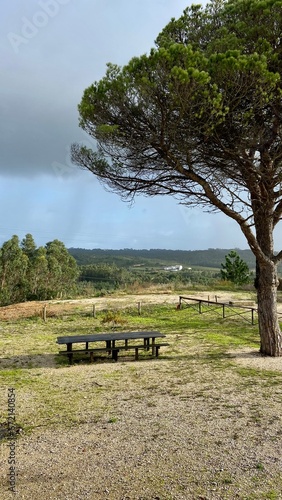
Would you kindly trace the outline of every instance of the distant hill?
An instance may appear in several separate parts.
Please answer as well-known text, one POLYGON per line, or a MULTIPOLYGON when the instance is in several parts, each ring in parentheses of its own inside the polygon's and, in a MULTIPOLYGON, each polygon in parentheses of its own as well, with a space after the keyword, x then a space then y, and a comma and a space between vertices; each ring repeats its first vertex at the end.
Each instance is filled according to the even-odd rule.
MULTIPOLYGON (((186 267, 206 267, 219 269, 225 261, 225 256, 233 249, 218 249, 196 250, 175 250, 153 249, 147 250, 143 249, 139 250, 130 249, 112 250, 94 249, 70 248, 67 250, 76 260, 79 265, 86 265, 102 263, 114 264, 118 266, 127 268, 135 265, 175 265, 180 264, 186 267)), ((255 267, 255 258, 251 251, 247 249, 246 250, 234 249, 246 263, 252 271, 255 267)))

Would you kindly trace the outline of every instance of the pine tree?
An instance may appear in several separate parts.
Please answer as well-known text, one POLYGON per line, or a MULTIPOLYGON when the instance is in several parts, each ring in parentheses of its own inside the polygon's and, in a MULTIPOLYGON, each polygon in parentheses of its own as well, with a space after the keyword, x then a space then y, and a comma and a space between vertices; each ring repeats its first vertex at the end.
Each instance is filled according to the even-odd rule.
POLYGON ((230 281, 238 285, 241 285, 250 281, 250 272, 248 266, 239 256, 236 251, 232 250, 229 254, 225 256, 225 263, 221 265, 222 269, 221 270, 221 276, 223 280, 230 281))

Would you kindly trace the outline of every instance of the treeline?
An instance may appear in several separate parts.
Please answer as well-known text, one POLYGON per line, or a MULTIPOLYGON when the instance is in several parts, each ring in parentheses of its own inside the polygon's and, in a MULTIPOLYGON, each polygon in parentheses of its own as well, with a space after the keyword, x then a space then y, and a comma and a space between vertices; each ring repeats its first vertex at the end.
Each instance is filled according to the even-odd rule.
MULTIPOLYGON (((219 283, 222 278, 219 270, 229 251, 222 249, 211 249, 204 251, 141 250, 103 250, 67 249, 63 243, 56 239, 43 246, 37 247, 31 234, 27 234, 21 242, 16 235, 4 243, 0 249, 0 306, 31 300, 45 300, 66 297, 103 295, 116 290, 122 290, 128 292, 149 288, 156 285, 167 285, 172 289, 177 290, 198 284, 212 286, 219 283), (178 271, 173 270, 173 265, 181 265, 182 269, 178 271)), ((250 268, 254 267, 253 257, 248 250, 242 251, 237 252, 250 268)))
POLYGON ((5 305, 30 300, 43 300, 61 297, 76 290, 76 285, 79 274, 79 269, 75 259, 71 256, 63 243, 57 239, 37 248, 34 240, 31 234, 27 234, 24 239, 20 242, 19 237, 15 235, 3 244, 0 250, 0 305, 5 305))
POLYGON ((80 266, 80 270, 79 279, 80 282, 89 283, 93 284, 94 288, 97 290, 107 289, 106 290, 112 289, 114 290, 126 285, 131 282, 131 273, 124 269, 120 268, 115 265, 111 265, 106 263, 98 263, 100 264, 88 265, 80 266))
MULTIPOLYGON (((225 261, 225 257, 230 251, 230 249, 219 249, 197 250, 192 251, 156 249, 144 250, 125 249, 119 250, 87 249, 77 248, 70 248, 69 252, 76 260, 79 265, 87 265, 103 263, 113 264, 119 267, 126 268, 137 265, 153 265, 158 266, 180 264, 187 267, 193 267, 198 266, 202 267, 220 269, 221 263, 225 261)), ((245 250, 235 249, 237 253, 246 263, 250 269, 255 269, 255 258, 251 251, 247 249, 245 250)))
POLYGON ((142 289, 157 285, 168 285, 173 288, 177 289, 197 284, 209 285, 220 279, 220 274, 218 270, 196 269, 187 268, 177 272, 169 271, 157 266, 133 266, 128 269, 119 267, 114 264, 101 263, 80 266, 79 287, 80 293, 87 295, 95 293, 104 294, 118 289, 122 289, 128 292, 142 289))

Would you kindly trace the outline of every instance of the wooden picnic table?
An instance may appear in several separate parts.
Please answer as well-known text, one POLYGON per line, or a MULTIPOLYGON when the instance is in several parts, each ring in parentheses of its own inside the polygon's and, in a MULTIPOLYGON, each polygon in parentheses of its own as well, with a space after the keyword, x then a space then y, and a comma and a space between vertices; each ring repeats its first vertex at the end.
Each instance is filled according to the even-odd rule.
POLYGON ((152 350, 152 356, 158 357, 160 347, 168 345, 167 343, 156 343, 156 339, 165 337, 165 335, 157 331, 136 331, 134 332, 124 332, 108 333, 58 337, 56 342, 59 344, 66 344, 67 348, 66 351, 59 351, 60 354, 68 356, 69 363, 72 364, 74 354, 90 354, 90 361, 93 362, 94 353, 102 352, 104 351, 112 355, 113 360, 117 361, 119 351, 134 349, 135 351, 135 360, 138 360, 139 349, 152 350), (85 348, 81 349, 73 349, 73 344, 85 344, 85 348), (93 347, 89 347, 90 344, 101 342, 104 346, 93 347), (143 344, 135 344, 139 340, 143 340, 143 344))

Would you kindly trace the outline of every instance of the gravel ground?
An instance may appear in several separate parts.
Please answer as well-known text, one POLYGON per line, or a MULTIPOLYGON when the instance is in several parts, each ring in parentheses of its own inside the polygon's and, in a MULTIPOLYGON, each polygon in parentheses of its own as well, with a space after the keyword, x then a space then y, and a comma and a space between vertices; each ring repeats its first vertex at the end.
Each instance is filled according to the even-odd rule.
MULTIPOLYGON (((68 369, 68 375, 85 380, 92 380, 92 392, 82 383, 80 390, 85 392, 85 406, 77 416, 78 424, 66 429, 59 416, 55 427, 34 429, 31 435, 22 435, 17 443, 16 453, 17 467, 17 499, 60 499, 126 500, 251 499, 282 498, 281 420, 282 389, 280 383, 273 387, 267 380, 256 380, 255 384, 242 383, 241 378, 232 371, 224 373, 223 381, 221 371, 216 372, 210 367, 192 361, 189 372, 193 377, 185 375, 187 361, 179 361, 177 367, 172 367, 168 360, 158 360, 142 361, 135 365, 131 382, 128 374, 122 373, 130 363, 96 365, 93 380, 93 367, 88 365, 74 366, 68 369), (104 411, 98 418, 90 412, 97 393, 101 399, 101 387, 104 411)), ((6 475, 3 470, 0 475, 3 491, 1 498, 7 499, 16 497, 8 493, 6 475)), ((8 446, 2 445, 2 458, 7 462, 8 446)), ((60 371, 67 368, 56 370, 58 378, 60 371)))
MULTIPOLYGON (((66 427, 58 409, 57 421, 20 436, 16 448, 17 494, 8 493, 7 465, 0 472, 0 498, 6 500, 14 498, 33 500, 78 500, 82 499, 105 500, 268 500, 282 500, 281 412, 282 392, 282 359, 262 358, 254 349, 229 352, 230 367, 223 370, 221 363, 204 362, 201 351, 191 351, 187 357, 175 356, 172 362, 167 357, 146 361, 74 365, 70 367, 42 368, 42 373, 52 378, 54 384, 62 384, 62 397, 67 398, 72 407, 72 388, 68 388, 67 381, 74 380, 75 389, 85 402, 76 412, 76 424, 66 427), (239 368, 258 368, 262 376, 251 377, 239 372, 239 368)), ((5 442, 1 447, 1 457, 4 464, 8 461, 9 448, 5 442)), ((31 410, 38 411, 35 400, 27 397, 25 404, 31 410)), ((177 303, 177 296, 168 299, 177 303)), ((165 355, 166 347, 160 353, 165 355)))

